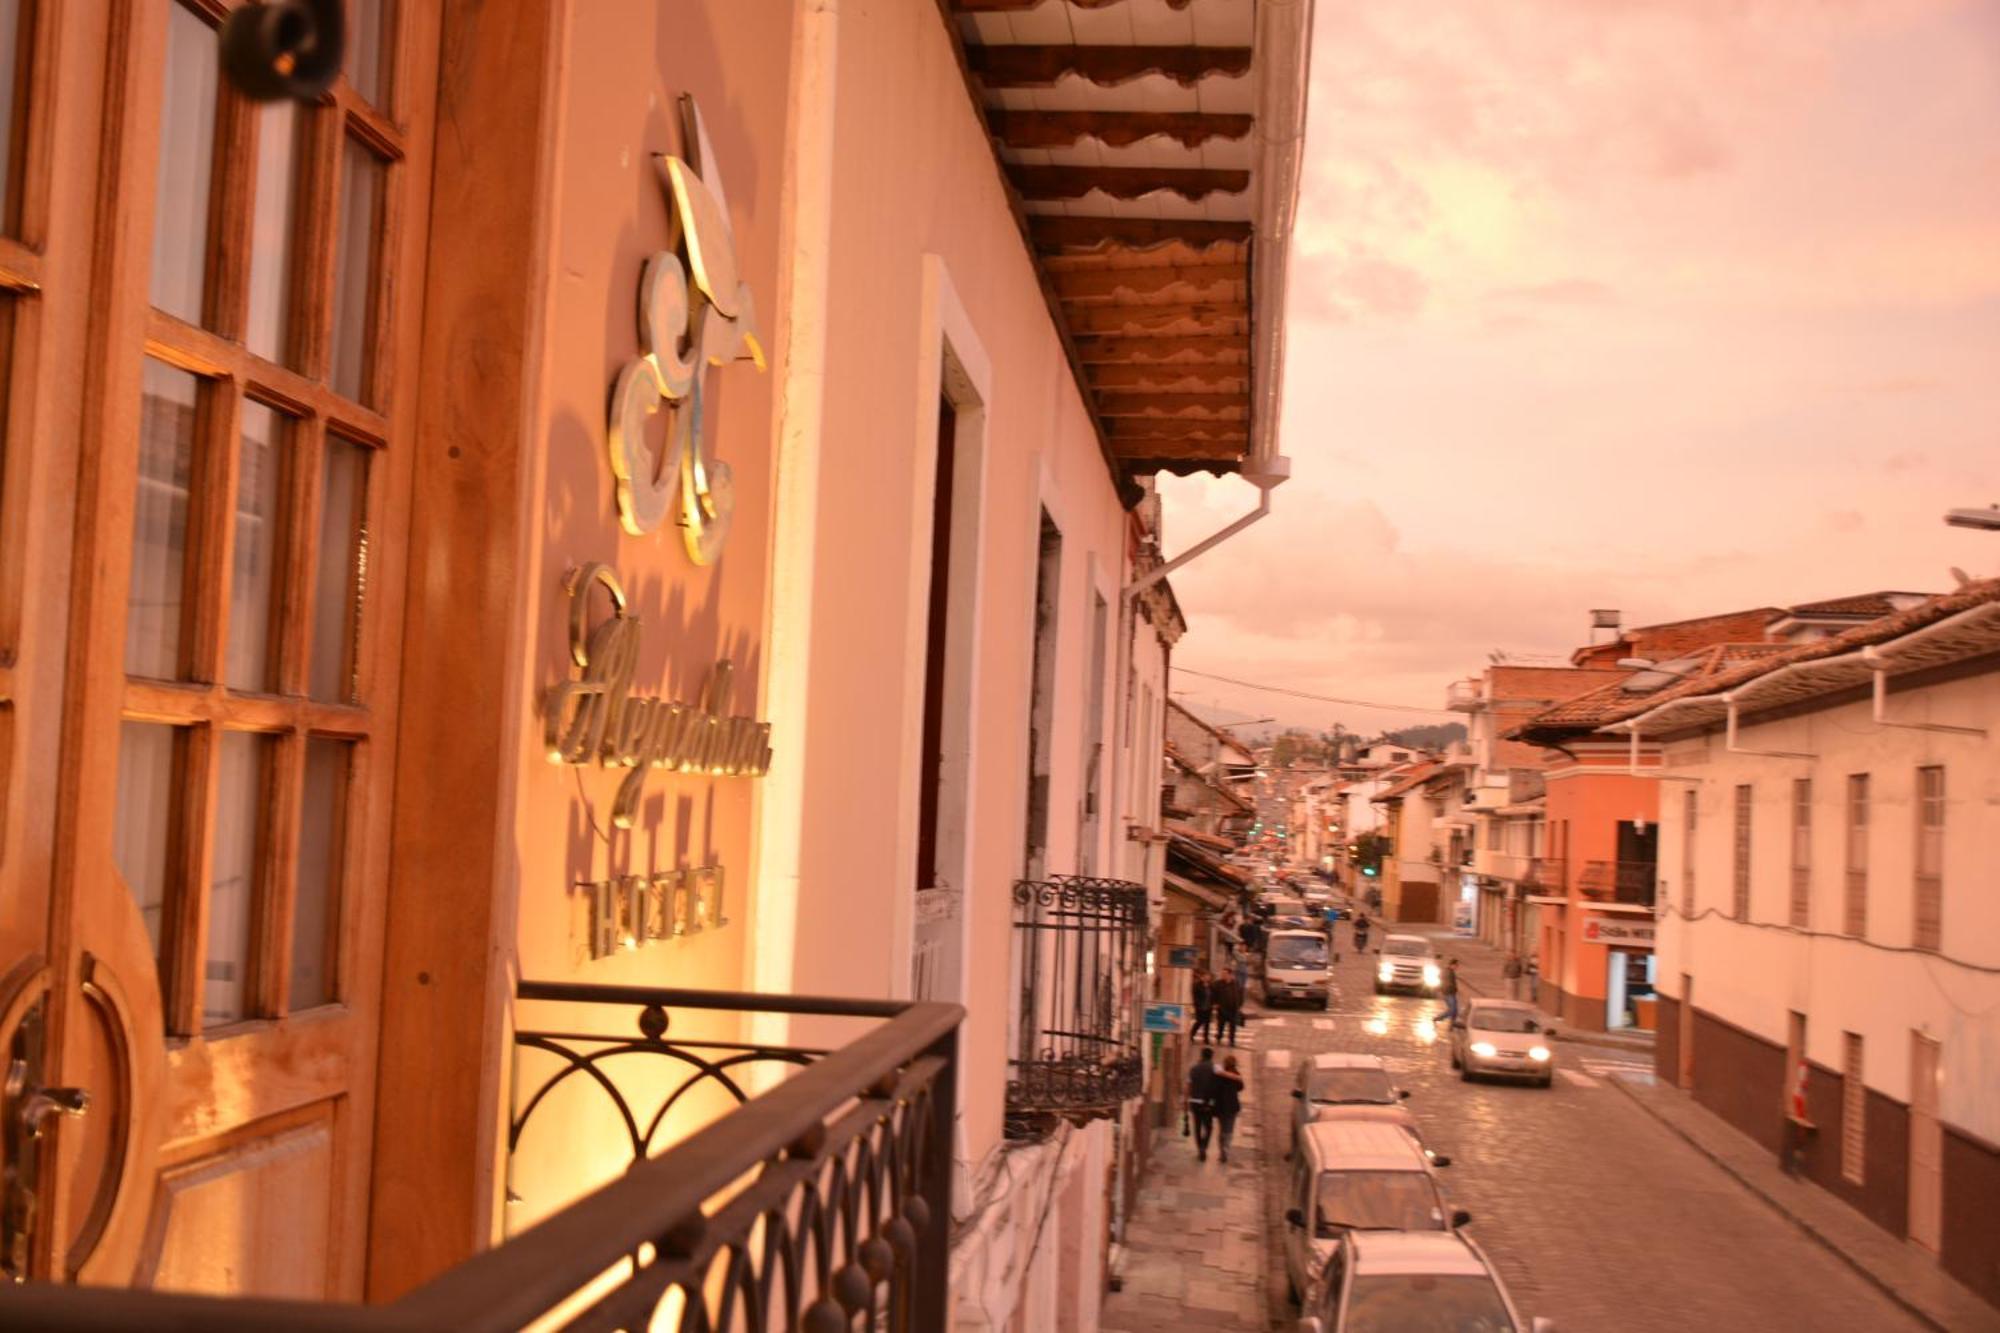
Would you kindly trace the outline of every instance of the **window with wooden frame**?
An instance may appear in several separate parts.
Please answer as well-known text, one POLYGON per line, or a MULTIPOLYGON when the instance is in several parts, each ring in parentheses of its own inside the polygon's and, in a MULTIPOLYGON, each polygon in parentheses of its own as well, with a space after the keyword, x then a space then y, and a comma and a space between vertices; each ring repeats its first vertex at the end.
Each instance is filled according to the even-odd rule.
POLYGON ((1852 774, 1847 780, 1844 814, 1844 890, 1843 933, 1859 938, 1866 935, 1867 918, 1869 831, 1869 774, 1852 774))
POLYGON ((393 364, 376 355, 402 222, 390 186, 409 148, 390 110, 391 0, 350 0, 347 75, 315 104, 249 102, 221 78, 215 25, 231 5, 202 0, 163 0, 167 16, 152 213, 152 245, 125 643, 126 676, 115 824, 117 862, 144 915, 159 956, 167 1030, 186 1035, 340 1001, 338 944, 353 817, 369 779, 369 742, 387 722, 370 709, 374 683, 362 639, 373 627, 369 584, 371 535, 384 519, 378 464, 388 447, 393 364))
POLYGON ((1690 787, 1684 795, 1682 834, 1682 916, 1691 920, 1696 912, 1696 861, 1698 822, 1698 791, 1690 787))
POLYGON ((1847 1032, 1843 1034, 1841 1170, 1846 1181, 1858 1185, 1864 1183, 1866 1136, 1866 1088, 1864 1078, 1864 1043, 1859 1034, 1847 1032))
POLYGON ((1918 949, 1936 952, 1941 949, 1943 849, 1945 825, 1945 772, 1943 766, 1923 766, 1916 771, 1916 827, 1913 944, 1918 949))
POLYGON ((1810 927, 1812 782, 1808 777, 1793 780, 1791 803, 1790 925, 1801 928, 1810 927))
POLYGON ((1738 784, 1734 790, 1733 899, 1732 910, 1736 920, 1747 921, 1750 915, 1751 889, 1751 830, 1753 799, 1753 787, 1749 784, 1738 784))

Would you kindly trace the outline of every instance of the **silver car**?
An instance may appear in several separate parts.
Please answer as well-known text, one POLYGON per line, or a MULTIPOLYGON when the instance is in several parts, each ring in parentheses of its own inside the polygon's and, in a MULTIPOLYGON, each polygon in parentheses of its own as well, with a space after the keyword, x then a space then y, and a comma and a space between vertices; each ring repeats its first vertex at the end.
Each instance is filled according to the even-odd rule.
POLYGON ((1453 1026, 1450 1034, 1451 1064, 1466 1082, 1482 1076, 1515 1079, 1550 1086, 1555 1068, 1555 1028, 1544 1025, 1542 1011, 1530 1004, 1511 1000, 1473 1000, 1453 1026))
POLYGON ((1347 1231, 1338 1238, 1297 1328, 1299 1333, 1401 1333, 1416 1329, 1479 1330, 1483 1333, 1553 1333, 1553 1324, 1546 1319, 1523 1320, 1482 1249, 1469 1237, 1455 1231, 1347 1231))

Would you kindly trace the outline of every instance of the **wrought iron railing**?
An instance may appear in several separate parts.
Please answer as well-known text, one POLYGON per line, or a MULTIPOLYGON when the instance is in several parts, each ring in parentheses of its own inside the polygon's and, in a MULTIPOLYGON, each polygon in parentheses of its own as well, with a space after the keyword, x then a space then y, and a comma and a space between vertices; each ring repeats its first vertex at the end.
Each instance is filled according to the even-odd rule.
POLYGON ((1073 1119, 1114 1114, 1121 1102, 1141 1094, 1144 1074, 1137 1019, 1147 926, 1147 904, 1144 886, 1124 881, 1084 877, 1058 877, 1045 881, 1019 881, 1014 885, 1013 954, 1017 992, 1015 1043, 1007 1090, 1010 1127, 1015 1133, 1038 1132, 1053 1115, 1073 1119))
POLYGON ((1590 861, 1585 864, 1579 876, 1578 887, 1584 895, 1595 900, 1647 906, 1653 906, 1657 888, 1657 864, 1650 861, 1590 861))
POLYGON ((524 982, 522 1000, 563 1002, 630 1016, 632 1029, 523 1029, 518 1044, 555 1058, 548 1077, 518 1098, 509 1140, 516 1143, 553 1091, 573 1081, 601 1092, 626 1128, 635 1159, 619 1178, 392 1303, 375 1306, 29 1284, 0 1293, 0 1324, 49 1330, 127 1333, 201 1329, 222 1333, 399 1333, 443 1329, 501 1333, 528 1327, 597 1330, 667 1328, 693 1333, 877 1329, 922 1333, 948 1327, 950 1200, 959 1006, 939 1003, 904 1003, 524 982), (694 1011, 787 1014, 875 1020, 875 1027, 835 1049, 684 1040, 669 1035, 676 1015, 694 1011), (647 1152, 675 1104, 700 1088, 743 1103, 656 1156, 647 1152), (673 1073, 650 1084, 661 1105, 643 1109, 621 1085, 627 1071, 642 1064, 673 1073), (768 1091, 752 1095, 759 1067, 792 1073, 768 1091))
POLYGON ((1564 862, 1561 858, 1531 857, 1526 860, 1519 882, 1525 892, 1543 894, 1560 894, 1566 891, 1564 862))

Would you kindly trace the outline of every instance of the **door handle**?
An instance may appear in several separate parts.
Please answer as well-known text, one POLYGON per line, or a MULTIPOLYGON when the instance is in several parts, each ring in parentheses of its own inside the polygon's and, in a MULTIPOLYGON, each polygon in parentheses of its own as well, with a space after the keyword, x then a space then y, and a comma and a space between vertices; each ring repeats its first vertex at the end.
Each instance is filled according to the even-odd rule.
POLYGON ((29 1249, 39 1210, 41 1140, 44 1127, 51 1116, 82 1116, 89 1106, 89 1092, 75 1087, 30 1087, 31 1062, 18 1055, 8 1063, 1 1102, 6 1112, 0 1119, 0 1142, 4 1142, 6 1164, 0 1174, 0 1274, 19 1283, 28 1277, 29 1249))

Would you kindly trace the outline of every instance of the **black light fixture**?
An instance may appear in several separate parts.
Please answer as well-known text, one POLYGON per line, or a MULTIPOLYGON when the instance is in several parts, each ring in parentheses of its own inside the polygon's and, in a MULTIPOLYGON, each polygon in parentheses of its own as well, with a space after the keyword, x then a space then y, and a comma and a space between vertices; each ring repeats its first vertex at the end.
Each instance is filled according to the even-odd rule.
POLYGON ((313 100, 329 89, 339 73, 344 53, 344 0, 260 0, 232 11, 220 30, 222 68, 233 85, 248 98, 259 101, 313 100))

